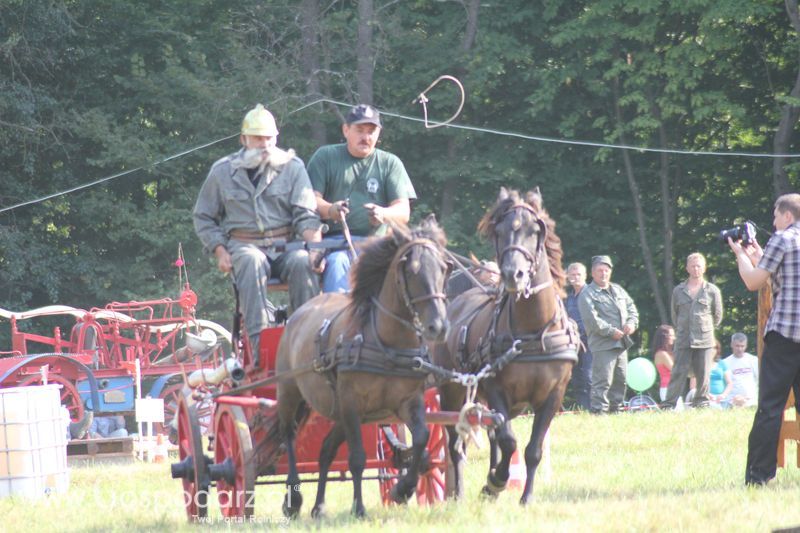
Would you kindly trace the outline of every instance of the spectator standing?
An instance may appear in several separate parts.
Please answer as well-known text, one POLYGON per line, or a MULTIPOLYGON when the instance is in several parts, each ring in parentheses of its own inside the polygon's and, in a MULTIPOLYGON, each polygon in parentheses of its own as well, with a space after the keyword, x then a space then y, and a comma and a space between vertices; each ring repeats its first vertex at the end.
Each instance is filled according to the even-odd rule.
POLYGON ((632 299, 620 285, 611 282, 613 263, 608 255, 600 255, 592 258, 592 282, 582 290, 578 301, 580 314, 587 333, 589 348, 593 355, 590 412, 597 414, 618 411, 623 404, 626 388, 627 350, 634 344, 630 337, 638 328, 638 311, 632 299))
POLYGON ((731 348, 733 353, 724 359, 732 375, 732 389, 725 398, 727 402, 736 407, 748 407, 756 405, 758 396, 758 379, 759 363, 757 357, 746 352, 748 340, 744 333, 738 332, 731 336, 731 348))
POLYGON ((566 302, 566 307, 569 317, 577 323, 583 348, 580 352, 578 362, 573 369, 571 381, 578 409, 590 410, 590 399, 592 368, 592 354, 588 347, 588 340, 585 327, 579 311, 578 299, 586 284, 587 271, 585 266, 580 262, 570 263, 567 269, 567 280, 569 285, 566 302))
POLYGON ((761 360, 759 380, 758 405, 749 437, 745 481, 749 485, 764 485, 776 475, 778 443, 785 405, 790 391, 794 389, 796 408, 800 413, 800 322, 797 318, 800 314, 800 216, 800 194, 793 193, 779 196, 774 205, 774 226, 776 230, 763 250, 755 239, 750 244, 728 239, 729 246, 736 256, 740 276, 748 289, 754 291, 764 288, 771 279, 773 305, 765 326, 764 349, 761 360))
POLYGON ((715 353, 715 341, 714 330, 721 322, 723 314, 721 293, 718 287, 705 279, 706 265, 705 257, 698 253, 694 253, 687 256, 686 269, 689 275, 688 279, 676 286, 672 292, 671 310, 672 320, 676 330, 675 353, 675 361, 665 403, 666 407, 673 407, 683 392, 686 381, 691 369, 696 379, 696 389, 692 402, 694 406, 708 405, 709 399, 709 377, 715 353))

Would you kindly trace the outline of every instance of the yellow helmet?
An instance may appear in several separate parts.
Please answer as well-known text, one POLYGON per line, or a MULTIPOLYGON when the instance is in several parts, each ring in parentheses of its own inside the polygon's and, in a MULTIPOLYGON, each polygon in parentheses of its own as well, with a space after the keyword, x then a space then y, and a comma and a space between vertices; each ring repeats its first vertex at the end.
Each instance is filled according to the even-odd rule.
POLYGON ((243 120, 241 133, 244 135, 252 135, 274 137, 278 135, 278 131, 274 117, 262 104, 256 104, 258 105, 247 113, 243 120))

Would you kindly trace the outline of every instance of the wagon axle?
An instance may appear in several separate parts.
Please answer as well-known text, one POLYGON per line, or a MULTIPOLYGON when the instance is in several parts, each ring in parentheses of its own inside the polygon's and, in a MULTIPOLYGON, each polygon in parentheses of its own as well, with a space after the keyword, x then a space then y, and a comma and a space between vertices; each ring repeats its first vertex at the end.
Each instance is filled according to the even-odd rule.
POLYGON ((189 480, 193 479, 195 474, 194 469, 194 459, 191 455, 187 456, 180 462, 171 464, 171 475, 172 479, 182 479, 189 480))
MULTIPOLYGON (((222 480, 229 484, 234 484, 236 477, 236 466, 230 457, 226 458, 222 463, 212 463, 212 460, 207 456, 203 455, 206 464, 208 476, 211 481, 217 481, 222 480)), ((183 479, 190 480, 194 479, 195 473, 193 456, 186 456, 181 462, 171 464, 171 477, 174 479, 183 479)))

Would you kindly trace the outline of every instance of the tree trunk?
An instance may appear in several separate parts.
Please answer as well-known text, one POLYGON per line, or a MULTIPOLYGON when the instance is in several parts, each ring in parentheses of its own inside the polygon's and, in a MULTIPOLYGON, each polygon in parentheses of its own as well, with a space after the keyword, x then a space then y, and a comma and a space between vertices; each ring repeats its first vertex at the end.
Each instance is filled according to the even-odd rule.
MULTIPOLYGON (((675 222, 675 200, 676 188, 670 181, 670 169, 671 161, 668 152, 660 152, 659 157, 659 169, 658 173, 661 195, 663 250, 663 259, 662 292, 665 302, 669 302, 674 285, 673 266, 673 241, 675 222)), ((657 120, 659 125, 657 130, 659 147, 663 149, 668 149, 667 133, 662 120, 661 110, 652 94, 647 96, 652 116, 657 120)))
MULTIPOLYGON (((800 116, 800 108, 788 103, 783 106, 779 123, 774 139, 773 150, 775 155, 788 153, 795 124, 800 116)), ((777 156, 773 161, 773 186, 776 197, 792 191, 784 166, 787 158, 777 156)), ((800 34, 800 16, 798 12, 798 0, 785 0, 787 14, 796 33, 800 34)), ((799 69, 790 96, 794 98, 800 98, 800 67, 799 69)))
MULTIPOLYGON (((464 35, 461 44, 461 51, 465 57, 469 54, 474 44, 477 34, 480 0, 468 0, 464 5, 467 17, 464 35)), ((455 199, 457 196, 458 187, 463 184, 461 179, 457 177, 450 177, 444 183, 442 189, 442 197, 440 211, 440 216, 442 221, 446 220, 453 212, 455 208, 455 199)), ((457 147, 456 140, 452 137, 448 139, 446 152, 448 161, 454 161, 457 156, 457 147)), ((466 69, 462 66, 458 66, 453 73, 458 77, 463 77, 466 73, 466 69)))
MULTIPOLYGON (((656 305, 661 323, 669 323, 669 319, 660 289, 656 272, 654 267, 652 253, 648 244, 646 234, 645 219, 641 203, 640 193, 633 169, 628 150, 622 150, 622 155, 629 187, 633 201, 637 222, 639 238, 644 262, 655 298, 656 305)), ((623 122, 621 109, 619 103, 619 83, 616 79, 613 84, 614 96, 614 109, 617 122, 621 130, 623 122)), ((620 133, 620 144, 627 144, 623 133, 620 133)))
MULTIPOLYGON (((302 50, 301 54, 304 73, 306 77, 307 93, 311 101, 321 97, 319 74, 319 63, 318 59, 319 49, 320 17, 318 0, 302 0, 301 7, 301 28, 302 50)), ((310 124, 312 138, 317 146, 327 145, 327 139, 325 125, 321 120, 315 118, 310 124)), ((323 105, 319 105, 320 110, 323 105)))
POLYGON ((465 54, 469 52, 474 44, 475 39, 477 35, 478 21, 478 14, 480 6, 480 0, 469 0, 465 5, 467 16, 464 38, 462 41, 462 50, 465 54))
MULTIPOLYGON (((663 263, 664 270, 663 274, 665 294, 670 295, 674 285, 673 268, 673 213, 672 193, 670 185, 669 168, 670 163, 669 154, 662 152, 660 155, 660 160, 659 177, 661 189, 662 216, 664 248, 663 251, 664 256, 663 263)), ((657 114, 659 121, 659 126, 658 130, 660 147, 666 150, 667 144, 666 131, 661 121, 660 112, 657 114)))
POLYGON ((359 0, 358 7, 357 56, 357 87, 359 103, 373 105, 373 82, 375 53, 373 40, 374 16, 374 7, 373 0, 359 0))

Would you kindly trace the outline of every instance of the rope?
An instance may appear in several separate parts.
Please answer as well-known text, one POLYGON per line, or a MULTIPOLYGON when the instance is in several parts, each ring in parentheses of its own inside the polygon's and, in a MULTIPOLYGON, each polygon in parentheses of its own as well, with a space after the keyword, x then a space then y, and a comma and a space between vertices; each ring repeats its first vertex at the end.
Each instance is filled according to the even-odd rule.
MULTIPOLYGON (((379 111, 384 115, 414 122, 421 122, 429 129, 442 126, 450 128, 547 143, 552 143, 599 148, 604 148, 642 152, 700 156, 737 157, 747 157, 772 159, 783 158, 795 159, 800 158, 800 153, 786 153, 778 154, 734 151, 730 152, 681 150, 596 142, 539 136, 495 129, 456 124, 450 123, 461 112, 460 107, 458 113, 444 122, 430 122, 426 116, 422 119, 384 110, 379 111)), ((231 139, 238 136, 239 132, 186 150, 166 157, 151 164, 138 167, 65 190, 9 206, 0 208, 0 214, 81 190, 146 169, 150 169, 167 162, 231 139)), ((287 113, 287 117, 317 104, 325 103, 350 108, 353 104, 323 97, 303 105, 287 113)), ((424 96, 430 87, 419 96, 424 96)), ((446 77, 442 76, 434 84, 446 77)))
POLYGON ((0 213, 2 213, 16 209, 20 207, 42 202, 60 196, 68 194, 84 189, 146 169, 150 169, 167 162, 206 148, 218 143, 239 136, 237 132, 236 134, 221 138, 166 157, 149 165, 142 166, 106 177, 62 191, 54 193, 35 199, 19 203, 8 207, 0 208, 0 213))

